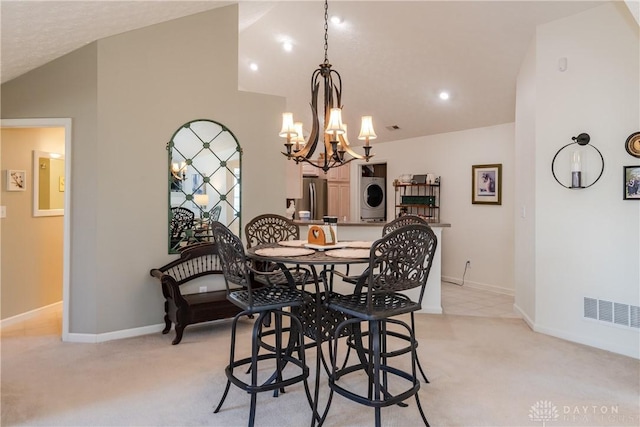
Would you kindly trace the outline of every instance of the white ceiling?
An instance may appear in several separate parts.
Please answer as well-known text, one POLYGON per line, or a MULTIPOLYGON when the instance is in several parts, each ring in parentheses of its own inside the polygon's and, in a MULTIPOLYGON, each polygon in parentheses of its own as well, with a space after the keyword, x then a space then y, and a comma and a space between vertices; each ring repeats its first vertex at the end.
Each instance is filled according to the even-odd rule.
MULTIPOLYGON (((328 58, 342 77, 345 121, 350 124, 350 139, 355 145, 360 115, 372 115, 379 142, 454 131, 514 121, 516 77, 537 25, 559 19, 601 5, 604 1, 344 1, 334 0, 329 2, 329 14, 342 16, 344 22, 338 26, 330 23, 328 58), (443 89, 450 91, 452 97, 445 103, 436 96, 443 89), (399 130, 391 131, 385 127, 399 125, 399 130)), ((205 1, 2 1, 0 5, 1 23, 1 74, 3 83, 97 39, 237 2, 205 1)), ((305 123, 305 131, 310 127, 310 81, 312 72, 324 59, 324 4, 320 1, 240 2, 239 88, 243 90, 286 96, 288 110, 305 123), (285 52, 280 45, 285 38, 293 43, 293 51, 285 52), (250 62, 258 63, 259 69, 256 73, 247 68, 250 62)))

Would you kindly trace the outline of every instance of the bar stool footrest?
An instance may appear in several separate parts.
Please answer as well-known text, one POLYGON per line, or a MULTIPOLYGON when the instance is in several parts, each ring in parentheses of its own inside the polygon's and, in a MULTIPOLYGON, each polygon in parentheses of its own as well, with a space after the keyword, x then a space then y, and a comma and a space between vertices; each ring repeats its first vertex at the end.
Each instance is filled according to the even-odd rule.
MULTIPOLYGON (((264 383, 260 385, 252 385, 234 375, 234 369, 251 364, 252 360, 250 357, 238 360, 229 365, 225 369, 225 373, 229 381, 241 389, 248 392, 253 393, 268 391, 285 387, 305 380, 309 375, 309 368, 300 360, 294 357, 281 354, 280 359, 283 364, 292 363, 302 370, 302 373, 290 378, 285 379, 281 381, 275 381, 274 378, 275 373, 264 383)), ((270 360, 271 359, 275 360, 277 355, 275 354, 258 355, 258 361, 270 360)))
POLYGON ((330 388, 337 393, 349 399, 370 407, 383 407, 395 405, 418 393, 420 386, 420 382, 414 382, 413 376, 409 373, 390 366, 385 365, 380 367, 380 371, 402 378, 411 382, 412 387, 401 393, 395 395, 391 395, 384 393, 385 396, 383 400, 369 398, 354 392, 336 384, 336 380, 345 375, 356 371, 352 366, 336 371, 336 379, 330 378, 329 383, 330 388))

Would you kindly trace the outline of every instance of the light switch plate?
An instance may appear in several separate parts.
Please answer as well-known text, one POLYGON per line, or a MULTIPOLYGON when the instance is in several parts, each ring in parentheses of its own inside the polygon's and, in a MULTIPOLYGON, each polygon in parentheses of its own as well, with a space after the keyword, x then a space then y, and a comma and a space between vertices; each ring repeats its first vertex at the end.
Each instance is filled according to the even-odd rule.
POLYGON ((0 218, 5 218, 6 216, 6 206, 0 206, 0 218))

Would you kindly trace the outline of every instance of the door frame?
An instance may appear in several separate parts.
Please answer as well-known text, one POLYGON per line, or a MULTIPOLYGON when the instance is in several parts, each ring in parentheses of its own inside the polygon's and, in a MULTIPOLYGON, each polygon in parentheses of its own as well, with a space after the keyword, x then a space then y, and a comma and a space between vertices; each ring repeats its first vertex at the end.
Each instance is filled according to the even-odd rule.
POLYGON ((72 155, 72 118, 30 118, 28 119, 0 119, 0 127, 5 128, 42 128, 61 127, 65 129, 65 184, 64 207, 63 230, 63 277, 62 288, 63 286, 62 299, 63 310, 62 317, 62 341, 68 341, 69 333, 70 275, 70 233, 71 205, 72 177, 71 173, 72 155))
POLYGON ((394 211, 392 208, 392 200, 389 196, 390 192, 390 184, 391 180, 388 177, 389 171, 388 167, 390 160, 385 157, 378 158, 374 161, 357 160, 353 162, 356 166, 351 168, 351 189, 356 189, 357 193, 357 197, 352 197, 351 212, 357 212, 358 217, 353 219, 354 222, 360 222, 361 202, 363 189, 361 185, 361 175, 362 167, 365 166, 383 164, 387 166, 385 179, 386 183, 385 188, 385 213, 387 221, 391 220, 389 213, 394 211))

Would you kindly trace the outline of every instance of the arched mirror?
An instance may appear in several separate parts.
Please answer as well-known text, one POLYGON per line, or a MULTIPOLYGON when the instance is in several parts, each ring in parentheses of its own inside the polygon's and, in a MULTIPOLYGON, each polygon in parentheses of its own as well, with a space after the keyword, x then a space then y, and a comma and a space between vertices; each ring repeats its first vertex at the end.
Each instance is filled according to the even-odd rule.
POLYGON ((214 121, 201 119, 186 123, 176 131, 167 145, 168 155, 169 222, 168 226, 169 244, 169 253, 176 253, 185 247, 193 244, 212 241, 211 226, 212 221, 219 221, 229 227, 236 235, 240 235, 240 221, 241 179, 240 174, 241 148, 233 133, 223 125, 214 121))

